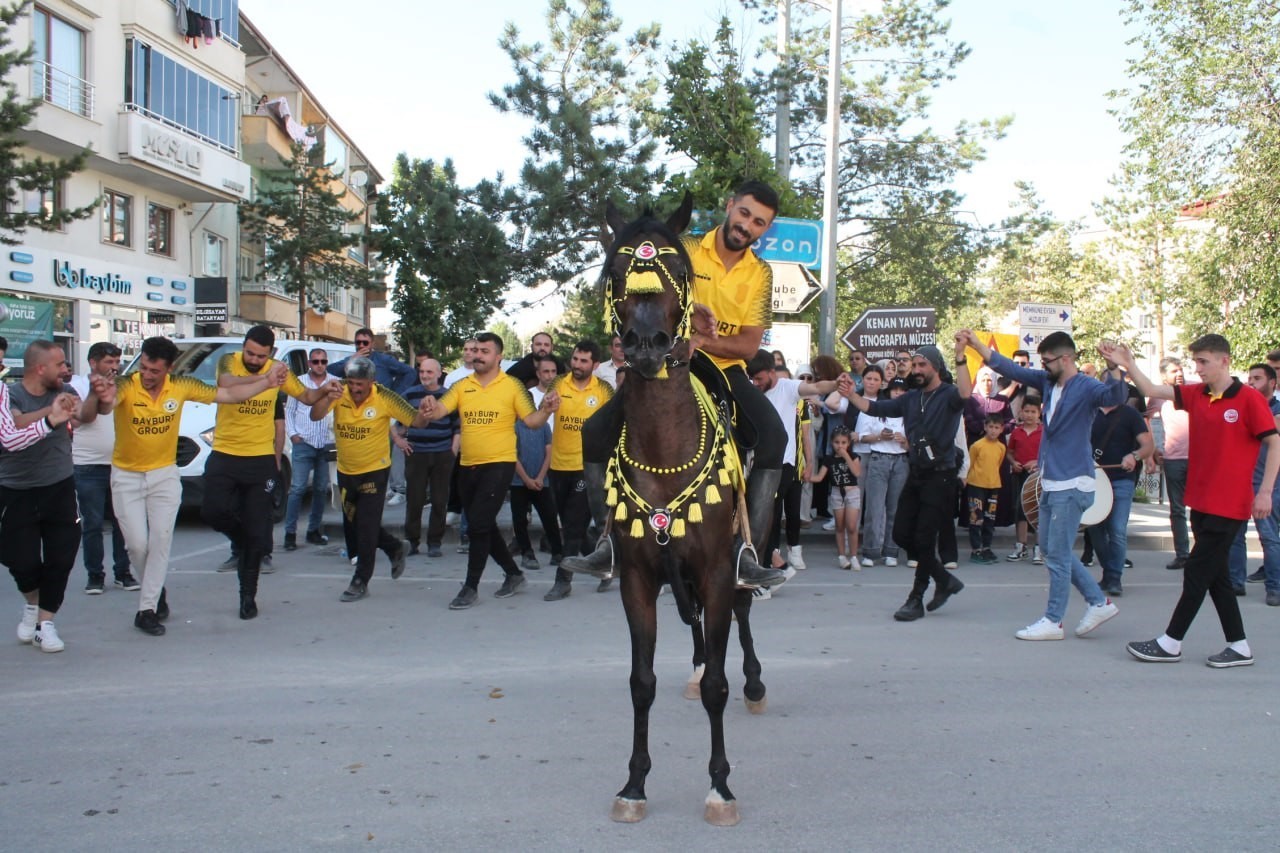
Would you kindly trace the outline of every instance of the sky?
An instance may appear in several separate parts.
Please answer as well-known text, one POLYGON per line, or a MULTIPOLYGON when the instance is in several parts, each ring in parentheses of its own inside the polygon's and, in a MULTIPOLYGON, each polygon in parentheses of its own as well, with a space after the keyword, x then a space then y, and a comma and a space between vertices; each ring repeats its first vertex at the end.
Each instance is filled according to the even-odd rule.
MULTIPOLYGON (((502 172, 514 177, 524 157, 522 121, 494 110, 485 97, 513 79, 510 62, 497 45, 505 22, 514 21, 528 41, 544 37, 545 0, 484 0, 463 6, 404 0, 368 0, 365 14, 354 13, 350 0, 310 0, 301 14, 296 4, 267 0, 241 0, 241 11, 253 21, 385 179, 398 152, 420 159, 453 159, 464 185, 502 172)), ((952 80, 934 94, 933 126, 941 131, 959 120, 1014 115, 1007 137, 988 146, 988 158, 956 183, 977 223, 989 227, 1008 215, 1018 179, 1034 183, 1048 210, 1062 220, 1096 221, 1092 206, 1108 193, 1108 179, 1118 170, 1123 142, 1105 92, 1125 85, 1126 32, 1115 0, 1077 0, 1073 3, 1029 3, 1024 0, 954 0, 946 11, 952 22, 952 36, 973 49, 952 80)), ((743 16, 735 0, 613 0, 612 7, 628 31, 658 20, 668 42, 710 35, 722 12, 743 24, 740 33, 753 40, 774 30, 743 16)), ((845 10, 869 0, 845 0, 845 10)))

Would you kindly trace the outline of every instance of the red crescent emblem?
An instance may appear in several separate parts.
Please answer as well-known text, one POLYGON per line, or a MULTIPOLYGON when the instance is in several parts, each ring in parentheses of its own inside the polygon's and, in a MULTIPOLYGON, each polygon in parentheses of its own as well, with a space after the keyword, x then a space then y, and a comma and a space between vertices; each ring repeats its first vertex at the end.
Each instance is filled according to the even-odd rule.
POLYGON ((638 247, 635 251, 635 256, 643 260, 649 260, 654 258, 657 254, 655 247, 650 242, 645 242, 638 247))

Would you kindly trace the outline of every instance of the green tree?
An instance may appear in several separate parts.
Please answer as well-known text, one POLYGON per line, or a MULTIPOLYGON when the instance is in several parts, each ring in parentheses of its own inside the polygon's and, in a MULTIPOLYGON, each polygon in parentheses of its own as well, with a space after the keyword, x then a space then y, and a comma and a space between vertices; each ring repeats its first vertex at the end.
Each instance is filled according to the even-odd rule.
POLYGON ((653 165, 656 146, 641 117, 650 107, 658 82, 653 71, 659 28, 655 23, 622 37, 622 25, 606 0, 549 0, 547 15, 547 42, 525 43, 515 25, 508 23, 499 43, 512 62, 516 80, 488 98, 499 111, 513 113, 530 121, 533 127, 523 141, 528 151, 513 198, 503 209, 518 238, 520 268, 516 279, 529 286, 548 280, 562 284, 583 275, 601 256, 606 201, 612 197, 625 204, 647 195, 666 177, 662 165, 653 165))
POLYGON ((313 163, 302 145, 294 144, 289 160, 281 157, 281 169, 264 170, 254 200, 239 205, 240 221, 248 243, 263 248, 264 258, 259 278, 278 280, 287 292, 297 297, 299 335, 305 334, 305 313, 309 304, 325 310, 329 307, 322 285, 353 289, 368 289, 381 283, 384 273, 351 260, 347 251, 360 245, 365 239, 361 232, 345 230, 361 219, 361 214, 342 205, 345 190, 335 191, 332 185, 333 177, 327 165, 313 163))
POLYGON ((568 287, 565 291, 565 309, 551 331, 554 352, 568 354, 578 341, 586 339, 593 340, 601 346, 603 352, 607 353, 610 340, 604 329, 603 295, 597 283, 591 282, 568 287))
POLYGON ((34 118, 43 100, 39 97, 29 99, 21 97, 14 79, 16 70, 29 64, 34 54, 33 45, 20 50, 11 48, 10 31, 15 22, 29 10, 30 0, 0 5, 0 82, 4 95, 0 105, 0 184, 3 188, 3 198, 0 207, 0 244, 16 245, 29 226, 48 231, 58 230, 70 222, 91 216, 98 203, 98 199, 83 207, 69 209, 58 206, 56 188, 72 175, 85 167, 90 151, 86 149, 71 157, 63 159, 28 158, 19 151, 23 144, 17 136, 34 118), (49 201, 33 210, 25 208, 23 193, 40 193, 49 201))
POLYGON ((515 251, 492 211, 502 206, 503 189, 488 181, 473 188, 460 188, 452 160, 437 164, 430 160, 410 159, 404 152, 396 158, 391 181, 379 198, 378 217, 380 224, 375 236, 383 261, 395 265, 393 307, 399 317, 394 327, 401 347, 410 356, 425 350, 444 360, 453 356, 469 335, 484 327, 492 313, 503 306, 503 294, 512 274, 515 251))
POLYGON ((519 360, 525 352, 520 336, 513 326, 505 320, 499 319, 490 323, 487 330, 499 336, 503 341, 504 348, 503 359, 519 360))

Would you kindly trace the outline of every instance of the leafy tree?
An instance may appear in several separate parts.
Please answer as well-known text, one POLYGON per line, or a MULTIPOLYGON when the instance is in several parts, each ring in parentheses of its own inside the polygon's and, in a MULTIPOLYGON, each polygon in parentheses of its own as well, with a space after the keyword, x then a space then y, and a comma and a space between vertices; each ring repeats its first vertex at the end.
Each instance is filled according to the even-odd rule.
POLYGON ((502 318, 489 324, 488 330, 502 338, 504 347, 503 359, 517 360, 524 356, 525 351, 519 334, 511 324, 502 318))
POLYGON ((484 327, 492 313, 503 306, 503 292, 513 272, 514 250, 492 211, 503 204, 503 189, 489 181, 472 188, 460 188, 452 160, 437 164, 430 160, 415 160, 402 153, 396 158, 391 181, 379 198, 378 219, 381 224, 375 237, 384 261, 395 265, 393 307, 399 316, 394 328, 402 350, 411 355, 426 350, 442 360, 453 356, 469 335, 484 327))
POLYGON ((4 95, 0 105, 0 186, 4 187, 0 206, 0 243, 16 246, 29 226, 48 231, 57 230, 73 221, 90 217, 98 203, 98 199, 83 207, 66 209, 53 204, 42 205, 35 211, 25 210, 23 192, 43 193, 56 201, 55 188, 85 166, 90 152, 89 148, 67 159, 28 158, 18 151, 23 145, 17 135, 34 119, 43 99, 39 97, 28 99, 21 97, 14 79, 14 71, 29 64, 34 53, 33 45, 21 50, 11 48, 10 29, 31 5, 30 0, 0 5, 0 82, 4 95))
POLYGON ((528 286, 549 280, 561 285, 585 273, 601 256, 601 243, 605 239, 604 208, 610 196, 623 203, 648 194, 666 177, 662 165, 653 165, 656 144, 641 120, 658 86, 653 71, 659 28, 655 23, 622 37, 622 25, 606 0, 549 0, 547 16, 547 42, 525 43, 514 24, 507 24, 499 44, 511 59, 516 80, 488 98, 498 110, 522 116, 534 125, 524 140, 529 155, 521 169, 513 200, 503 208, 518 237, 520 267, 515 278, 528 286))
POLYGON ((356 231, 346 232, 346 227, 360 220, 362 214, 341 204, 346 190, 333 190, 333 177, 327 165, 313 163, 305 149, 294 143, 289 160, 281 158, 282 168, 264 171, 255 200, 239 205, 240 221, 249 244, 264 247, 264 258, 259 279, 277 279, 287 292, 298 297, 298 334, 305 334, 305 313, 309 304, 325 310, 330 306, 321 284, 352 289, 369 289, 381 283, 384 273, 351 260, 347 251, 363 243, 364 235, 356 231))

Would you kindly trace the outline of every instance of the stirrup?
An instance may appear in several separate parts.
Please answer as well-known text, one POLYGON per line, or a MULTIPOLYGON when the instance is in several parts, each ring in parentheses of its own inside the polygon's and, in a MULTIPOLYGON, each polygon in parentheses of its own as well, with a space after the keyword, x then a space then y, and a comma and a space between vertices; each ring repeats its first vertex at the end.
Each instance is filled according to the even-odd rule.
POLYGON ((782 583, 788 578, 782 570, 768 569, 760 565, 757 552, 752 544, 744 542, 739 546, 735 561, 736 584, 738 588, 752 589, 773 587, 782 583), (743 559, 749 554, 755 569, 748 575, 743 572, 744 565, 749 565, 743 559))

